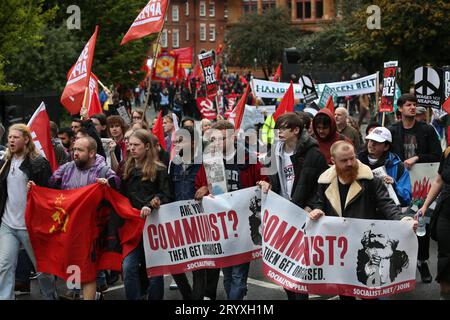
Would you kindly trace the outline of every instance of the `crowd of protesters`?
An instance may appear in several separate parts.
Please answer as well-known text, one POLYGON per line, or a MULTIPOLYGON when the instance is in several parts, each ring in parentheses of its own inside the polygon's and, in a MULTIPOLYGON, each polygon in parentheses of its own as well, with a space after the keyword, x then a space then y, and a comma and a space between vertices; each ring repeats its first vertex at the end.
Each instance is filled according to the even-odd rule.
MULTIPOLYGON (((260 154, 252 154, 245 143, 238 140, 232 123, 219 117, 215 120, 202 119, 195 104, 195 96, 204 89, 192 78, 189 90, 184 83, 165 83, 151 86, 150 104, 156 111, 163 110, 163 125, 166 150, 152 133, 153 123, 138 106, 142 106, 142 95, 136 91, 135 104, 129 109, 130 125, 118 115, 97 114, 86 120, 74 118, 70 127, 59 128, 52 122, 52 143, 56 153, 59 167, 52 175, 48 161, 37 153, 29 128, 22 124, 11 125, 7 133, 7 147, 1 146, 0 179, 1 186, 0 203, 0 299, 15 299, 14 292, 30 292, 29 276, 34 270, 36 261, 27 231, 24 216, 27 192, 32 184, 60 189, 73 189, 94 183, 103 183, 120 191, 145 218, 162 205, 174 201, 193 199, 199 200, 209 195, 208 180, 203 165, 193 161, 199 143, 204 147, 223 140, 222 153, 227 180, 228 192, 259 185, 264 193, 270 189, 307 211, 310 219, 316 220, 325 215, 355 218, 411 221, 414 229, 417 225, 417 214, 412 220, 401 208, 409 207, 411 200, 411 188, 408 171, 417 163, 440 162, 439 174, 421 210, 428 215, 431 203, 442 190, 437 207, 440 211, 437 230, 438 252, 438 280, 441 286, 441 298, 450 299, 450 252, 448 239, 450 214, 445 204, 448 199, 449 169, 448 151, 443 153, 437 132, 431 125, 417 119, 417 101, 414 95, 404 94, 397 101, 401 119, 387 128, 375 123, 368 123, 365 139, 361 136, 359 125, 365 121, 366 114, 355 124, 346 107, 337 107, 334 113, 327 109, 312 112, 300 111, 286 113, 277 119, 275 127, 278 133, 272 153, 265 154, 265 159, 275 161, 276 172, 265 175, 260 154), (173 147, 176 153, 191 148, 190 156, 183 158, 183 164, 170 163, 169 152, 173 147), (238 164, 236 155, 239 148, 245 149, 246 160, 252 157, 260 158, 253 164, 238 164), (386 185, 392 185, 401 204, 397 206, 387 192, 386 185), (380 179, 374 176, 371 170, 385 166, 387 175, 380 179), (180 129, 176 129, 171 110, 176 116, 180 129), (191 137, 190 142, 183 138, 182 129, 191 137), (356 184, 360 191, 355 194, 352 190, 356 184)), ((83 284, 82 293, 84 299, 94 299, 122 275, 127 300, 149 299, 159 300, 164 298, 164 280, 162 276, 147 278, 145 274, 144 244, 140 243, 123 261, 121 274, 104 270, 99 272, 96 282, 83 284)), ((193 284, 189 283, 186 273, 172 275, 184 300, 216 299, 220 269, 204 269, 193 272, 193 284)), ((246 294, 250 262, 223 268, 223 280, 227 299, 242 300, 246 294)), ((424 283, 433 281, 428 266, 430 240, 429 231, 425 237, 419 237, 418 269, 424 283)), ((56 289, 54 276, 42 273, 37 276, 44 299, 56 299, 63 296, 56 289)), ((242 93, 245 86, 245 77, 232 74, 222 77, 221 88, 226 93, 242 93)), ((308 294, 299 294, 286 290, 288 300, 308 299, 308 294)), ((362 97, 360 111, 366 113, 367 97, 362 97)))

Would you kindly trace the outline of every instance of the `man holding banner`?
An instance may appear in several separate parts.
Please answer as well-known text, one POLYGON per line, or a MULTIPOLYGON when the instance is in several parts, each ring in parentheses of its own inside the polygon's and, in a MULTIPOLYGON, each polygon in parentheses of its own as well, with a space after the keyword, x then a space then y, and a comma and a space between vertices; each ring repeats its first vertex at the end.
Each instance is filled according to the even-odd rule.
MULTIPOLYGON (((311 220, 316 220, 324 215, 364 219, 413 221, 411 217, 402 217, 400 209, 394 204, 381 180, 375 177, 369 167, 363 164, 357 160, 354 147, 350 142, 344 141, 338 141, 332 145, 330 152, 332 161, 334 165, 322 174, 318 179, 319 186, 314 208, 308 215, 311 220)), ((413 228, 417 228, 417 223, 414 219, 413 228)), ((341 299, 353 299, 355 298, 343 297, 341 295, 341 299)))
MULTIPOLYGON (((254 159, 245 151, 244 159, 240 159, 244 146, 235 144, 235 132, 233 124, 225 120, 221 120, 213 125, 212 129, 215 129, 213 136, 214 142, 221 148, 225 170, 226 181, 228 192, 256 186, 259 181, 268 179, 261 174, 262 165, 254 159), (240 160, 245 160, 242 164, 240 160)), ((223 268, 224 278, 224 285, 228 300, 243 300, 247 292, 247 280, 249 271, 250 263, 248 262, 229 267, 223 268)), ((196 180, 196 199, 200 199, 209 194, 208 185, 208 180, 203 164, 196 180)), ((217 269, 217 282, 219 270, 217 269)), ((209 286, 214 284, 208 283, 209 286)))
MULTIPOLYGON (((397 101, 398 109, 401 113, 402 119, 388 128, 392 134, 392 152, 398 154, 404 163, 405 167, 410 170, 416 163, 439 162, 442 151, 441 145, 435 129, 430 125, 424 122, 415 120, 417 99, 413 94, 402 94, 397 101)), ((421 276, 423 282, 428 283, 432 282, 432 277, 428 267, 427 261, 429 258, 429 253, 430 241, 429 232, 427 231, 425 236, 419 237, 418 266, 421 276)))

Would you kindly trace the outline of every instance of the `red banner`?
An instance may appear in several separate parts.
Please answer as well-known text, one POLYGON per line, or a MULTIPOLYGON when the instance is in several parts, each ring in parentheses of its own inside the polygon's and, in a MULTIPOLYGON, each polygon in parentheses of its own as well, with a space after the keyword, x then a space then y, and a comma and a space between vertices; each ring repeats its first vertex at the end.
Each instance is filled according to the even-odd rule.
POLYGON ((240 95, 238 94, 228 94, 230 95, 226 95, 226 98, 228 103, 226 107, 225 116, 225 117, 227 120, 233 110, 237 100, 238 99, 240 95))
POLYGON ((173 49, 173 51, 178 57, 178 63, 184 68, 192 68, 193 52, 193 48, 191 47, 184 47, 186 48, 173 49))
POLYGON ((115 270, 120 271, 123 258, 141 242, 144 220, 140 216, 140 211, 132 207, 128 199, 109 187, 96 183, 82 188, 70 190, 59 190, 33 186, 28 195, 26 214, 26 220, 27 228, 37 261, 37 271, 53 274, 65 280, 72 275, 74 266, 78 267, 80 271, 81 283, 95 281, 98 270, 115 270))
POLYGON ((55 171, 58 167, 54 150, 51 140, 50 127, 49 119, 44 102, 42 102, 38 109, 35 112, 30 120, 27 125, 30 129, 33 140, 36 147, 45 158, 49 161, 52 171, 55 171))
POLYGON ((213 101, 207 98, 202 97, 202 98, 196 98, 197 106, 201 114, 203 119, 215 120, 217 116, 213 101))
POLYGON ((170 80, 175 81, 177 76, 178 66, 178 60, 177 56, 171 52, 164 52, 158 56, 155 67, 153 71, 153 79, 162 81, 166 80, 170 80))
POLYGON ((159 113, 155 123, 152 129, 152 132, 158 139, 160 145, 165 151, 167 148, 165 143, 165 139, 163 125, 163 119, 162 112, 163 112, 162 109, 159 113))
POLYGON ((61 103, 71 114, 75 114, 79 113, 82 107, 86 89, 88 86, 91 73, 91 68, 94 55, 96 40, 98 32, 98 26, 96 26, 94 34, 86 44, 82 52, 74 66, 73 65, 67 76, 67 82, 61 97, 61 103))
POLYGON ((139 39, 150 34, 160 32, 164 24, 164 19, 168 3, 168 0, 150 0, 146 6, 142 10, 133 23, 125 35, 121 42, 121 46, 122 45, 130 41, 139 39))

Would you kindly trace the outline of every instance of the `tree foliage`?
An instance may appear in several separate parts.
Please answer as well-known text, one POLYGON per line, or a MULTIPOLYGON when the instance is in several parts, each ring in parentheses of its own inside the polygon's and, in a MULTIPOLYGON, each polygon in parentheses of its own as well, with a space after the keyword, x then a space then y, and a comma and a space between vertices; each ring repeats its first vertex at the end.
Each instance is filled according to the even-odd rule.
MULTIPOLYGON (((39 13, 47 15, 51 11, 52 17, 34 29, 26 32, 27 36, 31 37, 32 30, 34 38, 39 40, 37 44, 19 41, 20 37, 15 34, 1 34, 16 45, 14 54, 9 55, 10 66, 6 68, 5 80, 25 90, 50 89, 61 91, 66 83, 66 75, 71 66, 75 63, 85 44, 94 32, 95 26, 99 24, 99 31, 92 70, 105 85, 120 84, 122 88, 135 86, 143 79, 144 74, 140 69, 146 57, 150 52, 150 45, 155 40, 156 35, 146 37, 120 46, 121 40, 140 11, 145 4, 142 0, 105 0, 99 1, 77 0, 76 5, 80 7, 81 17, 81 30, 67 28, 67 20, 70 16, 66 9, 70 4, 54 0, 49 0, 43 5, 39 2, 39 13)), ((7 0, 11 2, 27 2, 24 0, 7 0)))
POLYGON ((255 14, 251 14, 243 15, 237 24, 231 27, 226 36, 227 51, 230 57, 229 63, 234 66, 245 67, 253 66, 255 57, 257 60, 257 64, 261 66, 267 78, 281 61, 282 57, 282 52, 284 48, 292 47, 296 37, 299 33, 298 29, 292 27, 289 22, 290 20, 285 11, 278 9, 272 9, 261 15, 255 14))
POLYGON ((342 9, 343 19, 327 27, 322 31, 299 41, 298 45, 307 60, 332 65, 345 63, 360 64, 370 73, 381 69, 385 61, 398 60, 402 68, 403 84, 403 89, 407 89, 413 77, 413 70, 417 67, 428 63, 438 66, 449 63, 448 54, 450 47, 450 25, 448 21, 448 12, 450 12, 450 2, 443 0, 436 0, 431 2, 426 0, 398 0, 394 1, 386 0, 345 0, 342 9), (381 16, 381 29, 367 29, 367 20, 370 15, 366 12, 368 5, 376 5, 380 8, 381 16), (313 47, 318 54, 306 54, 313 47))
POLYGON ((31 48, 38 48, 42 43, 42 31, 48 21, 54 17, 56 8, 48 7, 48 10, 43 11, 43 0, 1 0, 0 5, 0 90, 13 90, 15 86, 9 83, 7 77, 4 72, 4 68, 7 67, 24 46, 31 48))

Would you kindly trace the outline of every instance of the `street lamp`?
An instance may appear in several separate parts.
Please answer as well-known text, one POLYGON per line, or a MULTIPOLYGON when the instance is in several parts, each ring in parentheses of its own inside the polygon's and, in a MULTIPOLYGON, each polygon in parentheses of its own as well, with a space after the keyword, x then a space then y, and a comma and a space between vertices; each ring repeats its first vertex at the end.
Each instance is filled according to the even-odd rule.
POLYGON ((257 58, 254 58, 255 70, 256 72, 257 68, 257 58))

